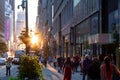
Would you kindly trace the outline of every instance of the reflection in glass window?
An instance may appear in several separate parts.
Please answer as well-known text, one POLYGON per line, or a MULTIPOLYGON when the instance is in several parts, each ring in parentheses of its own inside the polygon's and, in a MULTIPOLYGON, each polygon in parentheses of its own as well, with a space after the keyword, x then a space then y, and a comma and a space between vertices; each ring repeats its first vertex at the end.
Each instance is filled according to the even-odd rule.
POLYGON ((74 0, 74 7, 78 5, 77 4, 82 0, 74 0))
POLYGON ((119 22, 119 20, 118 21, 119 17, 118 17, 118 10, 116 10, 110 13, 109 15, 109 19, 108 20, 110 21, 108 23, 109 26, 108 26, 108 32, 113 32, 116 29, 117 30, 118 29, 118 26, 117 26, 119 22), (113 25, 113 24, 115 24, 113 25), (114 25, 116 25, 114 26, 114 25))
POLYGON ((91 34, 94 34, 98 33, 98 14, 95 14, 95 15, 91 17, 91 34))

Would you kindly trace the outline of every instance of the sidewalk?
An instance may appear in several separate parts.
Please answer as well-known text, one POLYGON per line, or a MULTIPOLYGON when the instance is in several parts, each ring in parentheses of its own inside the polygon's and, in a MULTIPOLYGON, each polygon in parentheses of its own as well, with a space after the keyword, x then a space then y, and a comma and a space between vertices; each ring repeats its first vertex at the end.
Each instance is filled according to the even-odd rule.
MULTIPOLYGON (((63 80, 63 77, 64 77, 64 73, 61 71, 61 73, 58 72, 58 68, 54 68, 52 65, 50 66, 48 63, 47 67, 43 69, 43 75, 44 77, 47 77, 47 80, 63 80), (54 78, 54 79, 50 79, 52 75, 53 76, 52 78, 54 78), (48 70, 46 70, 47 68, 48 70), (50 72, 50 71, 52 71, 50 72), (53 75, 54 75, 54 76, 53 75)), ((82 76, 81 73, 79 72, 80 71, 80 68, 78 68, 78 72, 74 72, 74 73, 72 73, 72 79, 71 80, 82 80, 82 76)))
POLYGON ((9 80, 9 76, 5 77, 0 77, 0 80, 9 80))
POLYGON ((12 66, 11 69, 11 76, 6 76, 6 68, 5 67, 1 70, 0 71, 0 80, 9 80, 10 77, 16 77, 18 74, 18 70, 16 66, 12 66))

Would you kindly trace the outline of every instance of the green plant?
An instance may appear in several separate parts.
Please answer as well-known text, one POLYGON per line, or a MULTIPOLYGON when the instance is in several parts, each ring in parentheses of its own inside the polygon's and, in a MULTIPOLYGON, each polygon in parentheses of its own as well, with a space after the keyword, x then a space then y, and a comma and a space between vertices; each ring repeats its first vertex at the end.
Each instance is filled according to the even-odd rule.
POLYGON ((10 77, 9 80, 20 80, 22 79, 18 78, 10 77))
POLYGON ((30 79, 33 79, 42 78, 42 65, 39 64, 39 60, 37 56, 33 56, 33 57, 25 55, 21 57, 20 63, 19 76, 22 80, 23 79, 26 77, 30 79))

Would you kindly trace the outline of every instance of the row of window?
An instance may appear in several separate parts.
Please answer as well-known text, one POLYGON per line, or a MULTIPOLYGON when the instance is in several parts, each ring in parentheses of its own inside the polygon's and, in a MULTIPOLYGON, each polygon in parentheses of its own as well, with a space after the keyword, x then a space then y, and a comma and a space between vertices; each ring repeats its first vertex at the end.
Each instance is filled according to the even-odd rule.
POLYGON ((76 20, 77 22, 77 20, 81 20, 94 12, 98 10, 99 10, 99 0, 80 0, 78 4, 74 7, 74 16, 76 20))
POLYGON ((61 5, 61 4, 63 0, 54 0, 54 14, 55 14, 61 5))
MULTIPOLYGON (((73 15, 73 0, 68 0, 67 3, 64 3, 65 5, 58 17, 54 20, 54 31, 55 29, 54 33, 57 32, 61 31, 60 30, 60 26, 61 28, 61 29, 67 24, 72 17, 73 15)), ((56 7, 55 5, 54 7, 56 7)), ((57 2, 57 1, 56 0, 56 2, 57 2)), ((65 2, 65 1, 64 0, 64 2, 65 2)), ((63 4, 63 3, 62 2, 62 4, 63 4)))
POLYGON ((69 0, 63 9, 61 13, 61 22, 63 28, 71 19, 73 15, 73 0, 69 0))

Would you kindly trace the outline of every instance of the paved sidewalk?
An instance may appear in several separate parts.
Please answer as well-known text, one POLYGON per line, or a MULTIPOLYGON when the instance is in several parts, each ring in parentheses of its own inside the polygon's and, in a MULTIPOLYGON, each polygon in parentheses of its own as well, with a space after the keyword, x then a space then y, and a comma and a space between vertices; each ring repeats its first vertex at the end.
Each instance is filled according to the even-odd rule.
MULTIPOLYGON (((58 72, 58 68, 54 68, 51 64, 51 66, 48 64, 46 68, 43 69, 43 76, 47 78, 47 80, 63 80, 64 73, 61 71, 61 73, 58 72)), ((70 80, 82 80, 82 76, 80 72, 79 71, 77 72, 72 73, 72 79, 70 80)), ((79 68, 78 70, 80 70, 79 68)))
POLYGON ((18 68, 17 67, 19 66, 15 65, 17 66, 12 66, 11 69, 11 76, 6 76, 6 68, 5 67, 0 70, 0 80, 9 80, 10 77, 16 77, 18 74, 18 68))
POLYGON ((9 76, 7 77, 0 77, 0 80, 9 80, 9 76))

